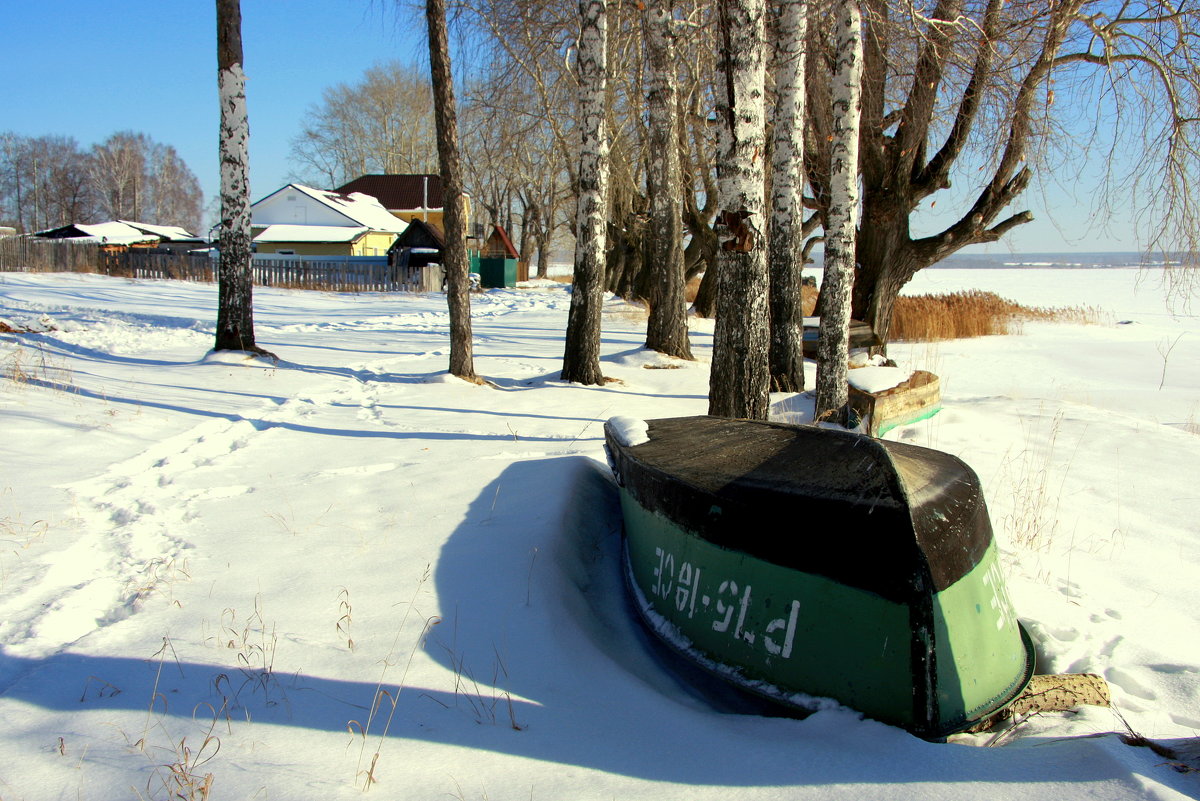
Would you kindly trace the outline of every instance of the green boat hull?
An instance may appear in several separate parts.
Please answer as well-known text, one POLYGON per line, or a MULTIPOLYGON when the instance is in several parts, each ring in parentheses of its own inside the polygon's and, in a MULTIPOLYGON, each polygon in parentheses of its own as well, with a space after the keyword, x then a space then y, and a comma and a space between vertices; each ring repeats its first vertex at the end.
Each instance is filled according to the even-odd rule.
MULTIPOLYGON (((779 491, 759 468, 748 482, 736 456, 732 469, 740 478, 683 473, 676 478, 651 456, 645 464, 638 458, 639 446, 626 446, 610 438, 609 446, 621 488, 627 576, 639 607, 652 629, 672 646, 742 687, 797 706, 811 708, 815 697, 830 697, 871 717, 932 738, 962 730, 1000 710, 1026 686, 1033 669, 1032 648, 1007 599, 986 514, 979 514, 982 497, 953 488, 946 509, 929 509, 903 490, 904 471, 930 476, 932 468, 915 469, 911 449, 900 454, 902 480, 891 487, 906 501, 900 510, 881 501, 877 486, 872 505, 863 512, 864 495, 851 496, 843 485, 833 487, 834 500, 806 496, 831 492, 827 485, 787 490, 783 505, 794 505, 793 530, 755 540, 738 532, 779 520, 779 508, 760 509, 754 493, 767 492, 774 503, 779 491), (827 521, 818 531, 805 531, 805 506, 815 507, 826 520, 845 504, 847 529, 831 533, 847 542, 804 549, 803 539, 815 542, 830 535, 827 521), (890 530, 884 538, 917 541, 919 547, 880 548, 878 531, 869 537, 853 530, 855 523, 874 519, 890 530), (864 578, 838 560, 874 561, 873 555, 896 563, 872 566, 878 578, 864 578), (939 527, 936 547, 923 547, 913 529, 926 519, 939 527), (672 480, 680 482, 692 516, 672 514, 672 480), (801 543, 780 551, 775 540, 800 538, 801 543), (929 566, 939 550, 951 567, 929 566), (945 527, 958 514, 966 525, 945 527), (897 582, 889 574, 891 567, 905 579, 897 582), (694 504, 710 506, 696 514, 694 504)), ((677 449, 700 448, 699 459, 720 454, 721 428, 764 425, 732 420, 707 430, 696 417, 686 425, 656 427, 667 462, 678 461, 677 449), (663 447, 662 437, 689 430, 688 441, 663 447), (702 430, 699 444, 691 439, 698 424, 702 430)), ((811 436, 824 448, 824 435, 801 431, 806 451, 812 451, 811 436)), ((858 459, 862 442, 836 442, 835 454, 848 447, 858 459)), ((953 460, 949 472, 964 468, 966 486, 976 481, 969 469, 953 460)), ((775 426, 769 441, 790 436, 789 427, 775 426)), ((946 460, 940 459, 937 477, 946 479, 946 460)), ((742 448, 741 427, 729 429, 742 448)), ((876 445, 885 461, 893 455, 876 445)))

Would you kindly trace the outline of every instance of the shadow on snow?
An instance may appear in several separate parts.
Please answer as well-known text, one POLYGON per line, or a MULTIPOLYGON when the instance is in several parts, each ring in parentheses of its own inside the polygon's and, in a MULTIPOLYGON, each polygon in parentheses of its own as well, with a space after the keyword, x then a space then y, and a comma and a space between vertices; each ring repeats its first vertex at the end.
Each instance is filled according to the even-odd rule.
POLYGON ((368 732, 378 739, 393 698, 397 707, 385 737, 447 744, 652 780, 701 785, 762 786, 856 783, 1085 781, 1130 780, 1128 763, 1105 757, 1101 748, 1074 748, 1063 742, 1032 749, 1024 741, 1000 750, 928 744, 899 730, 859 719, 847 710, 821 712, 803 721, 763 717, 764 706, 679 663, 644 632, 629 606, 619 567, 620 515, 616 489, 602 466, 582 456, 515 462, 484 487, 442 549, 432 574, 442 615, 421 640, 424 622, 414 615, 402 636, 444 667, 445 687, 394 686, 217 664, 178 663, 167 655, 154 660, 64 653, 38 660, 0 653, 0 698, 69 713, 122 710, 145 713, 153 697, 154 713, 203 720, 228 699, 234 727, 247 717, 259 723, 344 734, 351 745, 367 722, 375 698, 384 704, 368 732))

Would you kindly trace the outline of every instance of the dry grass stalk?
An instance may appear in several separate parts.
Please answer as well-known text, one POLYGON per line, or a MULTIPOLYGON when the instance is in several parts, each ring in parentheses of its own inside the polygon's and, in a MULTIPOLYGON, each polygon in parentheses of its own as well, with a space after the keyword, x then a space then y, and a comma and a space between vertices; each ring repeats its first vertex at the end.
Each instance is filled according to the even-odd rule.
POLYGON ((1183 430, 1194 435, 1200 435, 1200 419, 1197 415, 1197 410, 1194 408, 1189 414, 1183 425, 1183 430))
POLYGON ((74 391, 72 374, 64 358, 49 356, 37 342, 31 347, 23 347, 19 342, 16 347, 8 354, 4 364, 0 368, 0 378, 5 378, 18 385, 29 385, 65 391, 74 391))
POLYGON ((352 607, 349 598, 349 592, 346 587, 342 587, 338 594, 339 603, 338 610, 341 614, 337 621, 336 626, 338 638, 346 642, 348 650, 354 651, 354 641, 350 634, 350 629, 352 622, 352 607))
POLYGON ((441 622, 440 617, 434 616, 427 617, 419 635, 411 646, 399 680, 396 684, 394 692, 384 687, 389 669, 398 663, 400 640, 410 616, 415 612, 416 602, 431 573, 430 565, 426 565, 397 629, 392 645, 383 661, 383 665, 369 712, 365 721, 347 720, 347 730, 353 737, 361 739, 355 775, 355 786, 361 780, 361 788, 364 792, 377 782, 377 769, 383 745, 385 741, 410 669, 416 653, 422 646, 431 628, 441 622), (377 734, 378 740, 368 766, 364 767, 368 737, 377 734), (372 726, 386 712, 381 729, 373 733, 372 726))
POLYGON ((936 295, 902 296, 896 299, 890 331, 891 341, 935 341, 1014 333, 1018 333, 1023 321, 1047 321, 1083 324, 1096 324, 1103 318, 1102 312, 1094 307, 1029 307, 1001 297, 995 293, 977 289, 936 295))
POLYGON ((1060 471, 1054 466, 1057 438, 1064 415, 1060 413, 1053 418, 1046 432, 1026 431, 1027 447, 1015 456, 1007 457, 1003 467, 1011 472, 1012 511, 1000 518, 1001 525, 1014 548, 1040 552, 1050 547, 1058 525, 1058 507, 1069 464, 1060 471), (1057 479, 1057 486, 1052 485, 1052 479, 1057 479))

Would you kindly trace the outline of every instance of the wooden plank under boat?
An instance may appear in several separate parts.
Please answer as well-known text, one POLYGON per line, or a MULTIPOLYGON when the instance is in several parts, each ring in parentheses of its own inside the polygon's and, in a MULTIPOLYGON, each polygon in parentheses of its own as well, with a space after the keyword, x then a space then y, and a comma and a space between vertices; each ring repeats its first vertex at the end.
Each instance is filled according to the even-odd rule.
MULTIPOLYGON (((879 346, 883 343, 874 331, 867 323, 857 320, 850 320, 848 330, 849 348, 853 350, 858 349, 873 348, 879 346)), ((818 346, 820 336, 819 325, 819 317, 809 317, 804 320, 802 332, 802 349, 804 356, 816 359, 818 346)))
POLYGON ((676 650, 738 685, 796 707, 811 707, 815 697, 830 697, 871 717, 933 739, 967 728, 999 711, 1024 689, 1033 671, 1032 646, 1007 599, 987 511, 976 474, 959 459, 941 452, 830 429, 708 417, 687 417, 640 423, 617 417, 606 425, 606 445, 621 494, 625 528, 625 565, 629 586, 648 626, 676 650))

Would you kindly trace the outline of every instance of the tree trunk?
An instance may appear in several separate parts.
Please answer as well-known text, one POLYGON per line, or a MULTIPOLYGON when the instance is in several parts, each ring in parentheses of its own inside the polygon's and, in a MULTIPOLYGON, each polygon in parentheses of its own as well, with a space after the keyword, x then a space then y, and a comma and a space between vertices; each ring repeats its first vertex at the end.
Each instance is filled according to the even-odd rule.
POLYGON ((579 195, 576 216, 576 247, 573 290, 567 325, 562 380, 582 384, 602 384, 604 380, 599 363, 605 258, 608 169, 608 139, 605 116, 607 26, 605 0, 580 0, 581 26, 577 60, 581 115, 581 146, 578 177, 579 195))
POLYGON ((904 285, 920 270, 932 263, 922 260, 908 239, 908 225, 873 225, 871 221, 890 213, 890 209, 880 209, 878 203, 871 204, 864 200, 863 223, 858 234, 856 247, 857 271, 853 289, 852 317, 868 323, 884 343, 888 342, 894 303, 904 285))
POLYGON ((715 253, 701 280, 692 308, 699 317, 712 318, 716 315, 716 304, 719 269, 718 258, 715 253))
POLYGON ((538 230, 535 237, 538 255, 536 277, 540 279, 548 279, 552 245, 553 235, 558 207, 558 188, 556 179, 551 179, 550 186, 547 193, 548 197, 539 207, 538 221, 538 230))
POLYGON ((720 251, 719 237, 701 212, 694 205, 685 202, 685 219, 688 231, 691 235, 691 240, 688 245, 687 252, 694 261, 691 273, 704 272, 693 303, 693 310, 700 317, 711 318, 715 315, 718 268, 718 255, 720 251))
POLYGON ((450 350, 449 373, 474 382, 472 331, 470 312, 469 273, 466 249, 466 219, 462 169, 459 156, 457 118, 448 45, 444 0, 426 0, 426 15, 428 27, 431 75, 434 98, 437 143, 444 196, 444 211, 443 220, 445 243, 443 259, 447 285, 447 294, 450 319, 450 350))
POLYGON ((646 348, 678 358, 691 360, 686 309, 682 236, 682 184, 679 148, 679 121, 677 99, 676 57, 673 4, 670 0, 657 0, 644 9, 642 22, 648 65, 648 98, 649 124, 647 181, 651 216, 648 237, 648 284, 646 298, 649 305, 646 348))
POLYGON ((253 322, 250 229, 251 219, 248 168, 248 149, 249 131, 242 60, 240 0, 217 0, 217 33, 218 81, 220 101, 220 129, 221 207, 218 240, 218 310, 214 350, 236 350, 271 355, 256 345, 253 322))
POLYGON ((769 406, 769 340, 767 308, 768 286, 764 216, 765 90, 765 0, 718 0, 721 37, 722 84, 718 93, 718 114, 722 123, 717 165, 720 217, 732 239, 722 242, 719 258, 716 321, 709 394, 709 415, 766 420, 769 406))
POLYGON ((538 234, 535 238, 537 254, 536 277, 540 279, 549 279, 549 269, 551 242, 551 237, 540 228, 538 234))
POLYGON ((521 222, 520 234, 517 244, 519 259, 528 263, 533 253, 533 233, 534 225, 532 221, 536 212, 531 202, 527 200, 524 192, 518 192, 517 197, 522 206, 520 214, 521 222))
POLYGON ((839 418, 848 401, 847 373, 851 292, 854 279, 855 245, 858 203, 858 147, 861 117, 861 70, 863 54, 861 11, 858 0, 840 0, 836 9, 837 60, 832 93, 834 107, 830 173, 830 199, 825 240, 825 268, 820 301, 820 336, 818 350, 817 392, 814 419, 821 420, 834 416, 834 422, 847 422, 839 418))
POLYGON ((804 237, 803 226, 804 173, 803 169, 807 17, 807 0, 783 0, 779 5, 774 41, 774 69, 777 98, 775 113, 769 260, 770 292, 770 373, 772 391, 797 392, 804 390, 803 319, 801 300, 804 237))
POLYGON ((648 264, 648 237, 647 200, 640 192, 633 190, 626 181, 616 182, 610 173, 608 204, 607 247, 605 289, 627 300, 642 301, 646 299, 650 284, 648 264))

